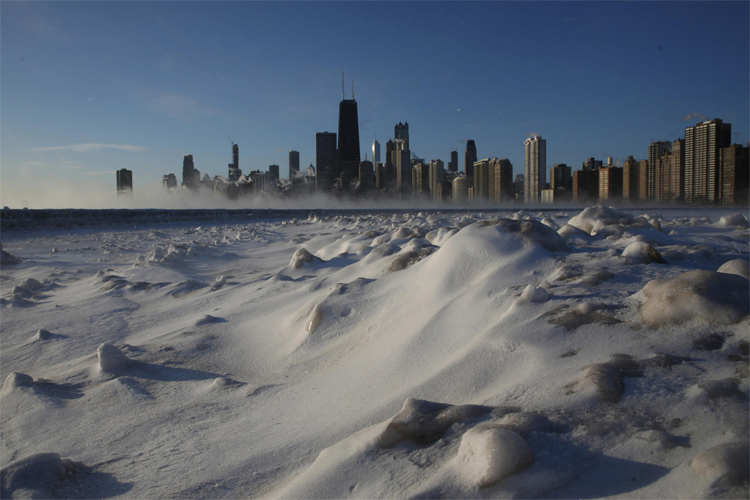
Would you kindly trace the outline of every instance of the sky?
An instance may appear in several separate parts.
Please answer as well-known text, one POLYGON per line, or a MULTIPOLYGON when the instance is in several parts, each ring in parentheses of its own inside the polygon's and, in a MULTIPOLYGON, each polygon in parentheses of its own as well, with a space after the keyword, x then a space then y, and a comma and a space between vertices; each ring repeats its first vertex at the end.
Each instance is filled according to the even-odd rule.
POLYGON ((548 167, 564 162, 577 170, 586 158, 645 159, 650 142, 684 137, 684 128, 715 117, 731 123, 733 143, 749 142, 750 3, 744 2, 29 2, 0 2, 0 204, 16 208, 115 206, 116 169, 132 169, 135 190, 159 195, 162 175, 173 172, 181 179, 182 156, 191 153, 200 172, 226 177, 232 142, 239 144, 241 170, 267 170, 270 164, 279 164, 282 178, 288 175, 288 149, 298 150, 302 168, 315 162, 315 132, 337 132, 342 70, 345 74, 347 100, 353 91, 358 104, 361 153, 371 158, 371 142, 377 138, 383 151, 398 122, 409 122, 411 150, 420 158, 450 160, 450 150, 458 149, 461 170, 466 139, 474 139, 479 157, 510 158, 516 175, 523 172, 523 141, 532 133, 546 139, 548 167))

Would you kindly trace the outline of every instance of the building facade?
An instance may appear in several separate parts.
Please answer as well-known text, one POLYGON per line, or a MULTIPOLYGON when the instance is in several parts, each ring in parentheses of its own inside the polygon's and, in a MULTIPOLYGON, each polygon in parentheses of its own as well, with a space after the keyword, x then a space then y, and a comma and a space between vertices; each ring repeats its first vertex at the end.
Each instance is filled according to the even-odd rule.
POLYGON ((527 139, 524 143, 524 203, 537 203, 541 201, 541 190, 546 188, 546 141, 540 136, 535 136, 527 139))
POLYGON ((477 151, 476 146, 474 140, 467 140, 465 152, 465 166, 464 170, 466 177, 473 177, 474 173, 473 170, 474 164, 477 160, 477 151))
POLYGON ((700 122, 694 126, 685 128, 685 201, 689 203, 715 203, 719 197, 719 161, 720 149, 730 146, 731 124, 725 124, 719 119, 700 122))
POLYGON ((322 132, 324 133, 316 133, 316 188, 320 191, 330 191, 334 187, 336 178, 338 177, 338 164, 336 142, 336 133, 322 132))

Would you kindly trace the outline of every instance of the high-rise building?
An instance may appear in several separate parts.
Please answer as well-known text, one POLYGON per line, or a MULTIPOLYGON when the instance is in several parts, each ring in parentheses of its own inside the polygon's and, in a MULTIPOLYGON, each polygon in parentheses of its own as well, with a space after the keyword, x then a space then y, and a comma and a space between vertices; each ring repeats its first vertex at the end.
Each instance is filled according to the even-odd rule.
POLYGON ((396 149, 392 153, 392 162, 395 168, 396 182, 395 189, 401 195, 411 193, 412 189, 412 168, 410 156, 410 151, 406 147, 405 141, 398 139, 394 141, 396 149))
POLYGON ((670 172, 670 178, 669 199, 674 200, 684 200, 685 153, 684 140, 679 138, 672 143, 672 148, 670 172))
POLYGON ((490 199, 494 199, 494 159, 487 158, 481 160, 475 161, 473 167, 473 178, 474 196, 476 201, 485 201, 490 199), (490 193, 490 177, 493 180, 491 194, 490 193))
POLYGON ((453 179, 452 184, 452 199, 453 203, 458 204, 462 204, 467 202, 468 198, 468 191, 467 178, 464 176, 458 176, 453 179))
POLYGON ((409 127, 408 122, 403 123, 399 122, 394 128, 394 140, 400 140, 404 141, 405 145, 405 149, 410 150, 409 135, 409 127))
POLYGON ((372 146, 372 161, 374 165, 378 165, 376 164, 381 161, 380 150, 380 143, 376 140, 374 140, 372 146))
POLYGON ((639 199, 638 190, 639 168, 639 162, 629 155, 623 164, 623 199, 634 200, 639 199))
POLYGON ((600 160, 596 160, 592 156, 582 163, 582 170, 587 171, 598 171, 599 168, 603 166, 603 162, 600 160))
POLYGON ((599 193, 599 170, 583 170, 574 171, 572 180, 573 186, 572 197, 574 201, 593 201, 597 200, 599 193))
POLYGON ((553 192, 553 200, 569 199, 572 195, 572 168, 564 164, 558 164, 550 169, 550 188, 553 192))
POLYGON ((455 149, 450 152, 450 160, 448 166, 448 171, 451 172, 457 172, 458 170, 458 153, 455 149))
POLYGON ((352 91, 352 100, 345 100, 342 88, 342 100, 339 107, 338 148, 338 170, 336 174, 341 176, 342 181, 350 180, 356 181, 358 177, 360 159, 360 147, 359 136, 357 103, 354 98, 354 94, 352 91))
POLYGON ((170 173, 168 174, 163 176, 162 180, 163 186, 164 189, 167 190, 172 189, 177 187, 177 179, 175 174, 174 173, 170 173))
POLYGON ((623 169, 619 167, 611 166, 599 168, 599 201, 603 201, 610 200, 622 197, 623 187, 623 169))
POLYGON ((393 154, 396 149, 396 143, 394 140, 390 140, 386 143, 385 162, 385 173, 384 177, 381 181, 380 189, 387 189, 391 190, 395 189, 397 176, 396 167, 393 154))
POLYGON ((474 164, 477 160, 477 151, 476 146, 474 140, 467 140, 465 152, 465 166, 464 170, 466 177, 473 177, 474 173, 473 170, 474 164))
POLYGON ((644 201, 648 199, 648 177, 649 161, 645 159, 639 162, 638 173, 638 200, 644 201))
POLYGON ((424 162, 418 162, 412 166, 412 193, 416 196, 428 196, 430 188, 430 173, 429 164, 425 164, 424 162))
POLYGON ((183 186, 189 189, 198 189, 200 185, 200 171, 194 168, 193 155, 184 155, 183 161, 182 182, 182 186, 183 186))
POLYGON ((720 175, 719 171, 721 148, 729 147, 731 139, 731 124, 722 122, 719 118, 700 122, 694 126, 685 128, 685 201, 689 203, 698 202, 715 203, 719 198, 720 175))
POLYGON ((268 172, 270 181, 276 181, 280 179, 280 169, 279 165, 274 164, 269 166, 269 168, 268 172))
POLYGON ((289 179, 293 179, 299 174, 300 168, 299 152, 295 150, 291 150, 293 151, 289 151, 289 157, 288 161, 289 165, 289 179))
POLYGON ((657 141, 650 144, 648 150, 647 188, 647 199, 661 201, 662 195, 662 174, 665 164, 660 161, 666 152, 671 151, 671 143, 668 141, 657 141))
POLYGON ((117 190, 117 194, 131 194, 133 190, 133 179, 132 172, 133 171, 123 168, 116 172, 117 190))
POLYGON ((494 159, 494 195, 493 200, 496 202, 509 202, 514 199, 513 176, 513 168, 511 162, 506 158, 494 159))
POLYGON ((541 190, 545 188, 546 178, 546 141, 539 135, 528 138, 524 143, 524 203, 535 203, 540 201, 541 190))
POLYGON ((444 164, 441 160, 437 159, 431 161, 429 165, 429 176, 430 194, 434 202, 435 201, 441 201, 441 195, 438 191, 438 186, 442 184, 445 180, 445 173, 444 164))
POLYGON ((322 132, 324 133, 316 133, 316 186, 319 191, 327 191, 333 189, 337 177, 338 169, 338 163, 336 143, 336 133, 322 132))
POLYGON ((237 144, 232 145, 233 162, 228 165, 228 179, 231 181, 237 181, 242 176, 242 172, 239 167, 239 150, 237 144))
POLYGON ((748 146, 743 146, 736 144, 720 149, 721 168, 721 183, 722 187, 721 198, 722 205, 741 205, 746 208, 750 202, 750 173, 749 150, 748 146))
POLYGON ((359 191, 367 191, 373 188, 375 178, 373 168, 373 162, 364 160, 360 162, 358 175, 359 181, 359 191))

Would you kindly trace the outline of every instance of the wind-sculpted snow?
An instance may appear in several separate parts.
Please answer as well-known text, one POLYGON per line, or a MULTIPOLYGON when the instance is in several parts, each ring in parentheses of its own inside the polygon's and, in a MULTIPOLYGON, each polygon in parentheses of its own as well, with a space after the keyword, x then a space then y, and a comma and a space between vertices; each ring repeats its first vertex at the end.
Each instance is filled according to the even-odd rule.
POLYGON ((151 212, 74 213, 67 211, 3 215, 3 260, 0 274, 0 410, 2 497, 112 498, 746 498, 750 354, 748 262, 750 239, 742 217, 720 208, 637 211, 598 206, 582 210, 428 211, 423 210, 151 212))

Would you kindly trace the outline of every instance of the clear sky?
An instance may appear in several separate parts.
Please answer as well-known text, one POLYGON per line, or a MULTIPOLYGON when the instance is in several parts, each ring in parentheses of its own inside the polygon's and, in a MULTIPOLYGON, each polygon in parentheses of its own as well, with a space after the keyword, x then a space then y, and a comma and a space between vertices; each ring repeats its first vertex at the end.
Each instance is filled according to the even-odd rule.
POLYGON ((36 208, 51 206, 55 191, 68 192, 66 206, 86 206, 82 198, 94 192, 113 197, 116 169, 133 169, 135 189, 160 186, 161 176, 172 171, 181 179, 182 155, 191 153, 200 172, 226 176, 233 141, 239 145, 242 172, 280 164, 282 177, 288 176, 288 149, 299 150, 302 168, 314 162, 316 132, 336 132, 342 69, 346 74, 346 93, 350 99, 352 77, 359 109, 361 152, 369 156, 375 136, 383 149, 397 122, 409 122, 411 148, 420 158, 449 160, 450 149, 458 148, 461 169, 466 138, 475 140, 479 157, 509 157, 517 174, 523 171, 523 142, 530 132, 546 138, 548 167, 563 162, 577 169, 587 157, 646 158, 649 142, 684 137, 684 128, 710 117, 732 123, 733 142, 747 143, 749 122, 750 2, 735 2, 11 2, 0 2, 0 204, 36 208))

